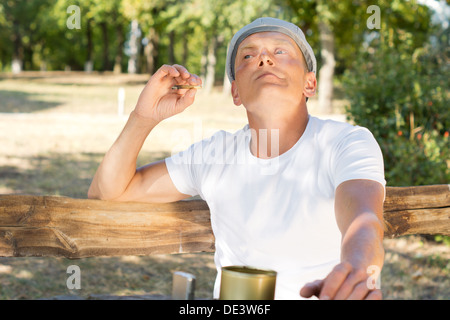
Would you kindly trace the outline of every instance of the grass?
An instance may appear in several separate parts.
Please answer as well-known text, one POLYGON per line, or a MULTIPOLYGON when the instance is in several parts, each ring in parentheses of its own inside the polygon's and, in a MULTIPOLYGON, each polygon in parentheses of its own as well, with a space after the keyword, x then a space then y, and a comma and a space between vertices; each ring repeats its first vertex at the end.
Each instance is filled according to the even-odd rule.
POLYGON ((171 292, 172 271, 185 271, 197 275, 196 298, 212 298, 212 288, 215 275, 215 268, 211 258, 211 254, 185 254, 183 255, 127 256, 117 257, 104 257, 86 258, 78 260, 71 260, 63 258, 42 258, 38 257, 28 258, 0 258, 0 299, 40 299, 61 296, 73 295, 85 297, 92 295, 129 295, 150 294, 170 296, 171 292), (80 267, 81 279, 80 277, 81 289, 67 289, 66 282, 71 273, 67 273, 67 268, 71 265, 76 265, 80 267))
MULTIPOLYGON (((62 73, 24 73, 20 76, 0 75, 0 194, 46 194, 85 198, 91 179, 104 154, 119 134, 148 77, 144 75, 131 76, 126 75, 62 73), (125 116, 117 115, 117 93, 120 86, 126 89, 125 116)), ((65 295, 88 296, 94 294, 130 295, 135 294, 170 294, 172 272, 179 270, 192 273, 197 276, 196 296, 200 298, 211 298, 216 271, 212 253, 195 254, 109 257, 100 257, 75 260, 46 257, 20 258, 0 258, 0 299, 37 299, 65 295), (67 267, 74 264, 81 268, 81 290, 70 290, 66 288, 67 267)), ((449 287, 450 255, 448 246, 417 236, 385 240, 386 257, 381 282, 381 288, 386 299, 450 299, 449 287)), ((230 97, 224 96, 217 87, 211 94, 199 92, 196 103, 183 113, 162 123, 151 134, 138 159, 139 165, 161 159, 220 129, 235 131, 247 123, 244 110, 233 105, 230 97)), ((314 115, 315 99, 309 102, 310 110, 314 115)))

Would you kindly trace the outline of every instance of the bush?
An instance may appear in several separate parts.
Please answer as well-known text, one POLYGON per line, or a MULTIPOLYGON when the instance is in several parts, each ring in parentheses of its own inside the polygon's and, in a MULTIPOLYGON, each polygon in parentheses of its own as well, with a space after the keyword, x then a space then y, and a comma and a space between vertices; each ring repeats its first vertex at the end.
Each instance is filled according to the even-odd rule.
POLYGON ((385 172, 387 183, 392 186, 438 184, 450 182, 450 169, 449 132, 450 128, 449 99, 449 68, 446 62, 444 38, 441 46, 427 46, 413 50, 392 45, 394 37, 407 37, 407 35, 395 35, 391 32, 390 37, 382 37, 357 58, 352 68, 343 75, 344 91, 351 104, 346 109, 348 119, 371 130, 381 147, 385 162, 385 172))

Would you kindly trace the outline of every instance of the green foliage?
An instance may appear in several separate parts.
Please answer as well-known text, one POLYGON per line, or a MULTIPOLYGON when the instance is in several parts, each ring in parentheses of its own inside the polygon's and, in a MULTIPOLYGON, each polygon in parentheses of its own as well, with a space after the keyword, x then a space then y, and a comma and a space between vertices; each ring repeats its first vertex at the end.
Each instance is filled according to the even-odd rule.
POLYGON ((410 45, 402 45, 415 35, 405 32, 397 32, 389 28, 387 32, 382 32, 377 40, 355 62, 353 68, 346 72, 343 82, 350 104, 347 110, 348 117, 357 124, 370 129, 380 144, 384 156, 386 179, 389 185, 418 185, 448 183, 450 179, 450 144, 449 133, 450 129, 449 96, 449 67, 446 63, 445 50, 446 38, 433 38, 438 44, 415 48, 410 45))
MULTIPOLYGON (((155 68, 165 63, 175 63, 186 64, 193 73, 201 74, 205 67, 205 55, 211 42, 215 42, 216 66, 217 79, 223 79, 225 56, 227 45, 233 34, 242 26, 260 16, 270 16, 288 20, 300 26, 305 33, 316 54, 320 67, 321 61, 318 22, 322 19, 329 21, 335 35, 336 75, 340 74, 350 66, 370 31, 365 23, 369 15, 365 10, 373 3, 369 0, 335 1, 311 0, 147 0, 48 0, 6 0, 0 2, 0 70, 8 72, 15 51, 19 52, 24 62, 24 70, 38 70, 44 63, 48 70, 60 70, 68 66, 73 70, 83 70, 87 60, 94 61, 94 69, 99 71, 112 70, 112 65, 119 60, 122 65, 122 70, 126 70, 127 58, 124 54, 124 47, 121 34, 128 35, 131 21, 136 20, 142 32, 140 40, 153 44, 151 49, 141 47, 139 54, 139 72, 149 72, 147 65, 151 55, 154 59, 155 68), (70 15, 67 11, 68 5, 78 5, 81 10, 81 29, 67 29, 66 22, 70 15), (21 41, 14 43, 15 37, 21 41)), ((421 46, 430 29, 428 9, 415 1, 391 0, 379 0, 376 4, 381 8, 382 29, 390 28, 408 31, 409 36, 406 40, 399 39, 402 45, 417 48, 421 46)))
MULTIPOLYGON (((445 245, 450 247, 450 236, 436 235, 434 239, 437 242, 441 242, 445 244, 445 245)), ((447 260, 447 262, 446 267, 450 266, 449 265, 447 260)))
MULTIPOLYGON (((139 54, 139 72, 147 72, 148 57, 153 56, 157 67, 165 63, 176 63, 187 64, 191 72, 200 73, 202 68, 202 58, 208 45, 214 38, 217 42, 216 53, 218 57, 216 67, 219 77, 223 77, 226 47, 229 40, 237 29, 256 18, 264 15, 285 18, 289 8, 283 1, 271 0, 263 2, 256 0, 135 0, 74 0, 69 2, 65 0, 13 1, 9 0, 0 2, 0 70, 8 71, 15 51, 26 52, 19 58, 25 62, 23 70, 37 70, 44 62, 48 70, 60 70, 68 66, 73 70, 83 70, 86 61, 93 60, 95 70, 111 70, 113 62, 117 60, 117 56, 125 51, 120 33, 129 33, 131 20, 137 21, 142 34, 138 42, 151 43, 153 48, 141 46, 139 54), (71 14, 66 12, 69 5, 79 6, 81 13, 81 30, 67 28, 66 23, 71 14), (15 37, 21 40, 15 43, 15 37)), ((124 56, 122 67, 126 66, 127 62, 124 56)))

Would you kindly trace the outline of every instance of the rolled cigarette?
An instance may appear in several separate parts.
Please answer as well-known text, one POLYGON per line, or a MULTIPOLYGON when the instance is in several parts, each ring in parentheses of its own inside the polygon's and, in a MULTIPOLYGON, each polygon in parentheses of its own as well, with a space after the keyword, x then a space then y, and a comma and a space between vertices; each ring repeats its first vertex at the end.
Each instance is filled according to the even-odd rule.
POLYGON ((202 87, 203 86, 193 85, 175 85, 171 88, 174 90, 183 89, 201 89, 202 87))

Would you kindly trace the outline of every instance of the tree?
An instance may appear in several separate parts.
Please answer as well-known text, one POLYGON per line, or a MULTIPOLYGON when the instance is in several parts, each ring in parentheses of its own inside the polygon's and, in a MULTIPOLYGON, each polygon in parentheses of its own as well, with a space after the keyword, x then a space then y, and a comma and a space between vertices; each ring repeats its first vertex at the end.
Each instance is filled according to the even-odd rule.
MULTIPOLYGON (((384 154, 386 178, 388 184, 393 186, 448 183, 450 177, 450 167, 448 161, 450 156, 449 139, 450 114, 449 110, 449 69, 445 52, 448 40, 442 32, 436 32, 432 43, 426 36, 433 28, 424 26, 431 21, 427 8, 417 7, 411 20, 417 21, 416 30, 395 29, 387 25, 381 27, 377 37, 373 38, 347 71, 344 78, 344 87, 351 106, 347 107, 348 117, 357 124, 369 128, 379 143, 384 154), (418 32, 422 27, 429 32, 425 33, 418 32)), ((398 23, 404 26, 409 24, 398 23)))
POLYGON ((313 1, 287 0, 287 5, 291 7, 297 14, 299 21, 297 23, 305 34, 316 55, 318 62, 318 70, 317 74, 318 82, 319 111, 323 113, 331 113, 332 109, 333 87, 333 79, 336 65, 335 50, 335 45, 336 39, 333 26, 336 20, 340 17, 339 6, 342 2, 321 0, 313 1), (316 54, 318 50, 321 54, 316 54))
POLYGON ((151 74, 155 72, 157 66, 157 62, 159 51, 160 35, 163 31, 164 19, 160 17, 162 12, 175 3, 175 1, 153 0, 155 1, 135 0, 123 0, 123 10, 125 17, 131 21, 137 21, 142 32, 142 34, 145 38, 146 46, 142 49, 144 49, 145 60, 141 68, 147 73, 151 74))
POLYGON ((322 65, 319 70, 318 79, 319 77, 318 90, 319 112, 326 113, 331 113, 333 108, 332 106, 333 94, 333 78, 336 64, 335 57, 335 36, 332 27, 332 20, 336 17, 331 14, 330 2, 323 0, 319 0, 316 8, 318 15, 318 25, 321 48, 320 52, 322 60, 322 65))
POLYGON ((35 22, 34 18, 43 8, 47 8, 49 4, 49 0, 37 1, 16 0, 18 1, 3 1, 0 5, 0 12, 2 12, 4 18, 3 25, 5 28, 5 32, 10 35, 10 41, 12 44, 12 49, 11 68, 14 73, 18 73, 25 69, 33 69, 33 45, 36 35, 36 31, 39 26, 35 22))

